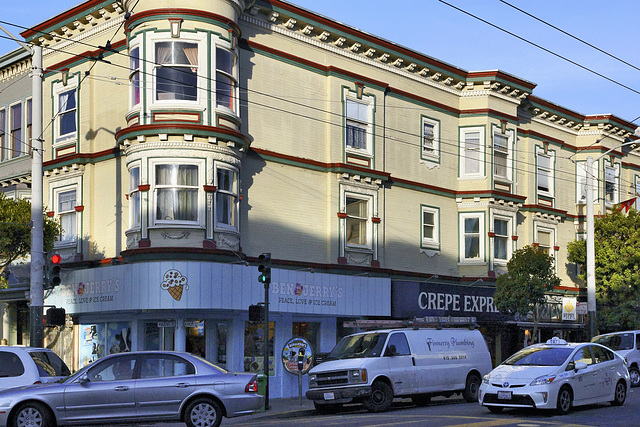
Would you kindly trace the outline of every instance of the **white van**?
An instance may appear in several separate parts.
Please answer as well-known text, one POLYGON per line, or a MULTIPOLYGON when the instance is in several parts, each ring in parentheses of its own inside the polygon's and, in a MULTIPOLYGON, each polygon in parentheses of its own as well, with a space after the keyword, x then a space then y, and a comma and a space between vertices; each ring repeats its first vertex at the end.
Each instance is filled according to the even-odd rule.
POLYGON ((483 377, 492 370, 489 351, 480 331, 460 328, 434 329, 403 329, 379 330, 354 334, 342 338, 323 362, 309 371, 309 389, 306 394, 307 398, 313 400, 316 410, 321 413, 333 413, 339 411, 344 403, 362 402, 370 412, 379 412, 387 410, 395 397, 409 397, 418 405, 426 405, 434 395, 450 396, 460 392, 468 402, 477 401, 479 387, 483 377))
POLYGON ((636 387, 640 385, 640 330, 631 330, 600 335, 593 337, 591 341, 605 346, 616 352, 626 360, 630 376, 631 387, 636 387))

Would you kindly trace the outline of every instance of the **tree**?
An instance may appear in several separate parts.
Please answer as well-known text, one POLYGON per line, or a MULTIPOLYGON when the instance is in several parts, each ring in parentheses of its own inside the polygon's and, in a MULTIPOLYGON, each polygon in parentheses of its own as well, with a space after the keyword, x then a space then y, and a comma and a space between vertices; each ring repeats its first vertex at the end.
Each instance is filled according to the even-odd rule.
POLYGON ((496 291, 494 297, 494 302, 497 309, 501 311, 513 314, 517 313, 525 315, 532 310, 534 322, 533 337, 537 336, 539 317, 539 306, 545 302, 545 294, 560 284, 560 280, 554 272, 553 259, 537 247, 531 246, 526 247, 516 250, 507 265, 507 273, 499 276, 496 282, 496 291))
MULTIPOLYGON (((640 307, 640 215, 637 210, 631 209, 626 216, 618 209, 604 216, 596 218, 594 224, 595 262, 597 327, 601 333, 640 328, 640 318, 638 314, 640 307)), ((586 280, 586 242, 577 240, 569 243, 568 248, 568 261, 580 265, 581 269, 580 279, 586 280)))
MULTIPOLYGON (((4 194, 0 193, 0 288, 6 288, 8 283, 4 273, 8 266, 12 263, 30 254, 31 246, 31 202, 21 199, 7 199, 4 194)), ((54 240, 62 233, 59 221, 49 218, 43 210, 43 228, 44 240, 43 245, 45 252, 53 249, 54 240)))

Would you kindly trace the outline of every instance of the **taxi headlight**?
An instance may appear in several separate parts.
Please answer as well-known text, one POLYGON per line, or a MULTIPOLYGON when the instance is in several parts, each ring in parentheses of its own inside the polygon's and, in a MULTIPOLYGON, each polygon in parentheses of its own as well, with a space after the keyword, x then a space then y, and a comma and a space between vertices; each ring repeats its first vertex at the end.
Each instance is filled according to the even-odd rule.
POLYGON ((483 378, 483 380, 482 380, 484 384, 489 384, 490 378, 490 374, 486 374, 483 378))
POLYGON ((542 376, 535 379, 530 383, 530 386, 534 386, 545 385, 552 383, 556 377, 557 376, 554 375, 550 376, 542 376))

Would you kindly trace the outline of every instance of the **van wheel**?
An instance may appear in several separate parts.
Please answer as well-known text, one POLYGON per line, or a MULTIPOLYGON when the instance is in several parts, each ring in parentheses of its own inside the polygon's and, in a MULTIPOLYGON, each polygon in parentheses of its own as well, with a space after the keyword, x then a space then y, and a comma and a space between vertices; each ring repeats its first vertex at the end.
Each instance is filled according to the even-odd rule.
POLYGON ((478 398, 479 388, 481 384, 481 380, 480 377, 474 374, 470 374, 467 378, 465 388, 463 392, 463 397, 466 402, 477 402, 478 398))
POLYGON ((391 388, 387 383, 380 381, 375 381, 372 386, 372 394, 363 402, 369 412, 384 412, 391 406, 393 399, 393 392, 391 388))
POLYGON ((314 403, 314 407, 317 413, 323 415, 335 414, 339 412, 342 408, 343 404, 322 404, 315 402, 314 403))
POLYGON ((564 386, 558 391, 557 404, 557 413, 560 415, 565 415, 569 413, 572 407, 572 400, 573 398, 571 390, 568 386, 564 386))
POLYGON ((419 394, 411 396, 412 403, 413 402, 416 406, 421 407, 427 406, 430 402, 431 398, 431 396, 427 394, 419 394))
POLYGON ((616 385, 614 395, 614 400, 610 402, 614 406, 622 406, 624 403, 626 399, 627 389, 626 385, 621 379, 616 385))
POLYGON ((631 387, 638 387, 640 384, 640 371, 638 367, 634 365, 629 370, 631 385, 631 387))

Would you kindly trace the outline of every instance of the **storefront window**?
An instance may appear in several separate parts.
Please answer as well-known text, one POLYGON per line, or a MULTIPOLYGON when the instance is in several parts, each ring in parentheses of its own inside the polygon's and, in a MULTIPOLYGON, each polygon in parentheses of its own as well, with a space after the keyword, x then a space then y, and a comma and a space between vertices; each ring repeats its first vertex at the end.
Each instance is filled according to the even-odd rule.
POLYGON ((145 339, 144 350, 174 350, 175 321, 150 321, 145 324, 145 339))
POLYGON ((205 325, 205 321, 194 321, 185 321, 186 337, 186 341, 185 346, 186 352, 193 354, 200 357, 206 358, 206 344, 205 325))
POLYGON ((306 339, 311 345, 314 353, 319 351, 320 338, 320 322, 292 322, 292 337, 300 337, 306 339))
MULTIPOLYGON (((263 351, 264 339, 264 323, 250 322, 245 322, 245 334, 244 357, 244 372, 264 373, 264 355, 263 351)), ((269 322, 269 375, 274 375, 274 349, 273 347, 275 322, 269 322)))
POLYGON ((79 348, 80 362, 80 366, 85 366, 102 357, 108 354, 112 354, 131 351, 131 326, 129 322, 111 322, 107 323, 88 324, 81 326, 81 340, 79 348))
POLYGON ((217 323, 217 343, 216 347, 217 351, 217 359, 213 362, 221 367, 226 369, 226 354, 227 332, 227 323, 217 323))

